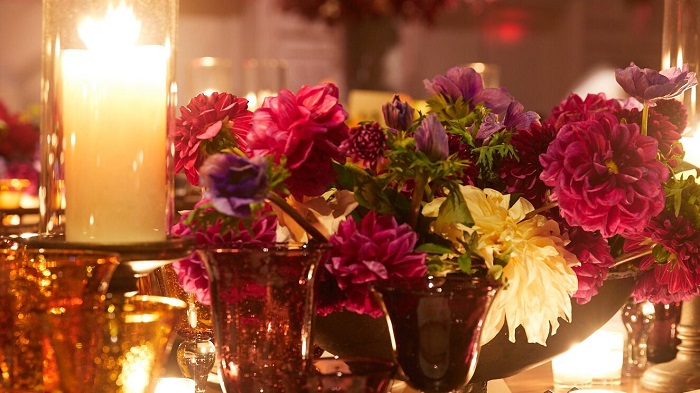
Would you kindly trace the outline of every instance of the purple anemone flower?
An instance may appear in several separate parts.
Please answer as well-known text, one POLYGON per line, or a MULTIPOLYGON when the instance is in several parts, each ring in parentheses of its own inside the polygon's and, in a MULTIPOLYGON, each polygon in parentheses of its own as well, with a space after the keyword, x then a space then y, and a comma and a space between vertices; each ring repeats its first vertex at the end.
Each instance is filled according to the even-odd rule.
POLYGON ((696 73, 689 71, 687 63, 682 68, 672 67, 668 69, 660 71, 647 68, 641 68, 637 66, 632 62, 629 67, 622 69, 617 69, 615 73, 616 79, 622 88, 631 96, 648 105, 653 106, 655 101, 661 99, 669 99, 674 97, 691 87, 697 85, 696 73))
POLYGON ((445 129, 438 119, 436 113, 432 113, 424 119, 416 130, 414 136, 417 150, 422 152, 427 155, 431 162, 436 162, 447 159, 449 153, 448 136, 445 129))
POLYGON ((401 131, 405 131, 409 129, 413 121, 415 110, 406 102, 400 100, 399 95, 395 95, 392 101, 383 105, 382 108, 383 115, 386 125, 391 128, 401 131))
POLYGON ((501 113, 505 112, 510 104, 514 101, 514 97, 503 88, 484 88, 482 79, 480 74, 472 68, 468 67, 453 67, 447 71, 445 75, 439 75, 430 80, 424 80, 424 85, 428 92, 434 95, 442 95, 456 102, 460 97, 466 102, 471 102, 472 106, 482 103, 494 113, 501 113))
POLYGON ((216 210, 224 214, 240 218, 249 218, 251 214, 251 204, 263 202, 267 194, 268 185, 267 168, 267 163, 263 157, 246 158, 232 154, 216 154, 208 158, 201 167, 201 177, 202 185, 205 189, 203 195, 211 200, 212 204, 216 210))

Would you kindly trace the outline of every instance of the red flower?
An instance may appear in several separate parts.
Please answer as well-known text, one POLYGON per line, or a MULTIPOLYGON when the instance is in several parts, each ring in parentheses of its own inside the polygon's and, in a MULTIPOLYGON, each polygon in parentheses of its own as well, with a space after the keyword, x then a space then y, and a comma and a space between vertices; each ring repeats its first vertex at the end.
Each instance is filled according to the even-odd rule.
POLYGON ((317 196, 325 192, 336 177, 332 167, 332 160, 345 162, 339 146, 348 136, 348 126, 344 123, 348 116, 347 111, 339 104, 337 87, 332 84, 323 84, 317 86, 303 87, 295 94, 287 90, 280 91, 278 96, 266 98, 261 108, 255 112, 251 131, 247 138, 248 146, 252 155, 264 156, 268 155, 274 157, 276 163, 280 163, 282 158, 286 156, 286 166, 292 172, 286 184, 294 197, 301 201, 304 196, 317 196))
MULTIPOLYGON (((659 151, 671 168, 675 168, 680 164, 684 151, 683 147, 680 141, 682 135, 674 124, 670 122, 668 117, 659 112, 654 107, 649 110, 647 129, 647 135, 654 138, 658 141, 659 151)), ((642 112, 637 109, 621 110, 617 115, 618 119, 624 119, 629 123, 634 123, 641 126, 642 118, 642 112)))
POLYGON ((671 99, 667 100, 657 100, 655 107, 651 108, 650 112, 660 113, 669 118, 669 121, 675 125, 677 132, 682 133, 684 132, 687 126, 687 121, 688 115, 685 106, 679 101, 675 99, 671 99))
POLYGON ((541 178, 547 185, 553 188, 553 196, 558 199, 561 214, 571 226, 579 226, 588 231, 600 231, 603 237, 608 238, 617 234, 633 235, 642 231, 652 217, 664 209, 665 195, 662 184, 669 176, 668 169, 657 159, 658 143, 654 138, 641 135, 637 124, 621 124, 611 114, 597 121, 587 121, 568 124, 561 129, 545 154, 540 156, 540 161, 544 168, 541 178))
POLYGON ((367 167, 371 168, 375 168, 379 159, 384 156, 384 151, 387 147, 385 142, 387 138, 378 122, 374 121, 361 124, 350 129, 348 138, 341 145, 341 149, 351 158, 356 161, 361 162, 367 167))
POLYGON ((425 275, 427 269, 425 263, 426 254, 414 251, 419 236, 406 224, 398 225, 393 216, 378 216, 372 210, 358 224, 352 217, 340 224, 337 233, 329 239, 332 245, 331 258, 325 265, 325 269, 321 269, 321 285, 331 292, 322 294, 321 298, 329 299, 329 295, 339 295, 343 292, 347 298, 337 298, 319 308, 318 312, 324 315, 337 310, 341 303, 347 310, 376 317, 382 314, 373 301, 367 284, 380 279, 414 277, 425 275), (340 291, 333 289, 338 287, 340 291))
POLYGON ((500 176, 503 180, 509 193, 514 194, 520 194, 537 207, 543 205, 547 200, 549 189, 539 177, 543 169, 538 157, 547 151, 547 147, 555 138, 558 131, 549 123, 542 124, 533 123, 529 129, 519 130, 513 135, 511 142, 519 158, 510 157, 505 159, 500 167, 500 176))
POLYGON ((660 262, 656 261, 653 255, 646 256, 640 262, 640 269, 649 271, 637 283, 633 296, 640 301, 645 300, 660 303, 667 303, 688 300, 694 296, 700 294, 700 231, 688 220, 681 216, 676 217, 673 213, 665 211, 650 221, 648 228, 642 234, 642 240, 630 240, 625 245, 625 251, 633 252, 645 246, 639 243, 647 237, 657 243, 668 254, 668 260, 660 262))
POLYGON ((176 152, 175 163, 175 173, 184 171, 190 183, 194 185, 199 185, 199 168, 207 157, 224 149, 237 148, 242 151, 246 151, 245 137, 249 130, 252 117, 252 113, 247 109, 248 101, 228 93, 219 93, 215 92, 209 96, 201 94, 193 98, 187 106, 180 108, 181 116, 176 119, 174 139, 176 152))
POLYGON ((584 304, 590 301, 592 297, 596 295, 600 286, 602 285, 607 276, 609 269, 614 265, 615 261, 610 252, 610 247, 607 241, 599 234, 582 230, 580 227, 570 227, 567 231, 571 242, 565 247, 577 256, 582 265, 573 267, 578 279, 578 290, 573 296, 579 304, 584 304))
POLYGON ((575 94, 571 94, 556 107, 552 109, 552 111, 546 123, 550 124, 558 130, 566 124, 579 121, 592 120, 596 120, 608 113, 614 113, 616 109, 615 100, 607 99, 603 93, 597 94, 588 94, 585 99, 575 94))

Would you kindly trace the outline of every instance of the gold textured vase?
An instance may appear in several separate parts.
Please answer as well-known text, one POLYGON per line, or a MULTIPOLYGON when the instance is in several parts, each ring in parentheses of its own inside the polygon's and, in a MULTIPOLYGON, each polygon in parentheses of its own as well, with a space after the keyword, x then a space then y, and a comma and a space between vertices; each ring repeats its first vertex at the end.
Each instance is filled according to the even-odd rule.
POLYGON ((63 354, 70 357, 71 364, 56 362, 56 352, 51 343, 59 336, 66 342, 66 348, 76 348, 81 345, 89 346, 93 344, 84 324, 94 313, 98 313, 103 303, 108 282, 119 261, 116 254, 95 252, 83 250, 60 250, 26 249, 22 247, 13 247, 0 250, 0 323, 3 327, 0 339, 0 391, 55 391, 74 391, 62 388, 61 369, 70 369, 74 373, 81 373, 84 379, 94 377, 94 363, 84 363, 73 356, 73 349, 63 354), (46 318, 60 318, 72 321, 62 330, 53 330, 46 322, 46 318))

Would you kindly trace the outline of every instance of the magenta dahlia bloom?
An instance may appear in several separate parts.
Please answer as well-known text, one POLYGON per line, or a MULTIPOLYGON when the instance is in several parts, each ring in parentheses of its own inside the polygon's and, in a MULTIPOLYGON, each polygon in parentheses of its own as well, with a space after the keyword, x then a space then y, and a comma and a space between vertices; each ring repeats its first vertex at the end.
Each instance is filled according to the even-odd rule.
POLYGON ((644 103, 650 106, 654 106, 656 101, 662 99, 670 99, 680 94, 687 89, 697 85, 697 79, 694 72, 690 72, 687 64, 684 64, 682 68, 672 67, 668 69, 660 71, 647 68, 640 68, 631 62, 629 67, 622 69, 616 69, 615 76, 617 81, 626 93, 644 103))
POLYGON ((406 224, 398 225, 393 216, 379 216, 372 210, 358 223, 351 217, 339 225, 338 232, 329 238, 332 245, 331 257, 321 270, 321 287, 331 292, 325 292, 320 297, 328 299, 333 293, 339 297, 335 299, 336 304, 325 304, 317 311, 324 315, 339 308, 338 304, 342 304, 348 311, 379 317, 381 312, 372 299, 368 284, 380 279, 424 276, 427 270, 425 263, 426 254, 414 251, 419 236, 406 224))
POLYGON ((239 148, 242 152, 246 150, 246 135, 249 131, 253 113, 247 109, 248 101, 228 93, 219 93, 215 92, 209 96, 201 94, 193 98, 187 106, 180 108, 181 116, 176 119, 174 136, 175 150, 175 173, 184 171, 190 183, 195 186, 199 186, 199 168, 205 159, 210 155, 220 151, 225 148, 239 148))
POLYGON ((650 222, 643 234, 642 240, 628 240, 625 245, 625 251, 634 252, 644 247, 648 247, 644 239, 649 238, 668 255, 667 261, 656 261, 653 254, 643 257, 639 264, 640 270, 648 271, 638 282, 632 295, 640 301, 645 300, 661 303, 667 303, 687 300, 700 293, 700 231, 688 220, 681 216, 676 217, 672 212, 664 211, 650 222))
POLYGON ((586 121, 568 124, 563 127, 540 160, 544 170, 540 178, 553 189, 553 195, 558 201, 561 214, 571 226, 579 226, 588 231, 599 231, 605 239, 617 235, 634 235, 643 230, 651 218, 660 213, 664 209, 665 195, 662 184, 669 177, 669 170, 657 159, 658 143, 654 138, 641 135, 636 124, 619 123, 614 116, 610 115, 595 121, 586 121))
POLYGON ((575 94, 571 94, 557 106, 553 108, 549 117, 547 118, 546 123, 553 125, 558 130, 566 124, 581 121, 598 119, 610 113, 615 113, 616 109, 616 101, 612 99, 607 99, 604 93, 597 94, 588 94, 585 99, 575 94))
MULTIPOLYGON (((196 232, 192 232, 191 226, 184 224, 190 213, 188 212, 182 215, 178 223, 172 227, 172 233, 177 236, 185 236, 194 235, 197 248, 203 248, 210 245, 244 242, 274 242, 276 238, 277 218, 271 215, 262 217, 255 221, 249 231, 242 222, 236 230, 222 231, 220 219, 213 225, 209 225, 204 228, 199 228, 196 232)), ((187 257, 171 264, 178 276, 178 282, 185 292, 194 294, 199 302, 206 305, 210 305, 209 279, 204 262, 198 252, 194 252, 187 257)), ((211 201, 203 199, 194 206, 198 207, 211 201)), ((197 223, 192 223, 193 228, 197 223)))
POLYGON ((598 292, 599 288, 603 283, 606 278, 610 268, 614 265, 615 261, 611 254, 608 242, 598 233, 590 232, 586 231, 579 227, 569 227, 567 231, 571 242, 566 246, 567 250, 575 254, 582 265, 573 267, 578 279, 578 290, 573 296, 579 304, 584 304, 589 302, 598 292))
POLYGON ((350 129, 349 136, 340 146, 341 150, 354 161, 362 162, 366 167, 375 168, 378 162, 384 155, 384 153, 387 148, 386 143, 387 137, 383 129, 377 121, 362 123, 350 129))
POLYGON ((287 169, 292 173, 286 184, 291 192, 299 201, 305 196, 317 196, 322 194, 335 179, 336 175, 332 166, 333 160, 343 163, 345 159, 339 146, 348 136, 348 128, 345 121, 349 115, 339 102, 338 88, 332 84, 323 84, 315 86, 304 86, 296 94, 284 89, 275 97, 267 97, 261 107, 254 113, 252 127, 247 137, 248 147, 252 156, 272 156, 277 164, 285 157, 287 169))
POLYGON ((543 168, 539 160, 539 156, 547 151, 548 146, 556 138, 557 130, 549 123, 541 124, 535 123, 528 129, 522 129, 513 134, 511 142, 519 158, 511 157, 506 158, 499 167, 501 179, 504 181, 508 194, 520 194, 537 207, 541 206, 547 202, 549 189, 540 178, 543 168))

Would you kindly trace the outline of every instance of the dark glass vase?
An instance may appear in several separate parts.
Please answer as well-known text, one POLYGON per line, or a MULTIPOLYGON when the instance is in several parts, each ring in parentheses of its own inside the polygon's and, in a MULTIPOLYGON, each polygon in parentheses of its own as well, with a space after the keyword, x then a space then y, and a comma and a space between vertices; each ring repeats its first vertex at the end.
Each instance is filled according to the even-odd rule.
POLYGON ((303 389, 312 366, 311 333, 313 310, 313 284, 316 268, 326 254, 327 247, 298 244, 266 244, 252 243, 233 245, 227 248, 211 248, 202 251, 209 274, 218 369, 222 387, 229 393, 297 393, 303 389))
POLYGON ((482 325, 497 290, 501 284, 494 281, 462 276, 451 276, 447 277, 429 277, 380 281, 374 287, 377 298, 381 301, 391 329, 396 359, 409 384, 413 387, 427 393, 452 392, 465 386, 473 374, 478 358, 482 325))

